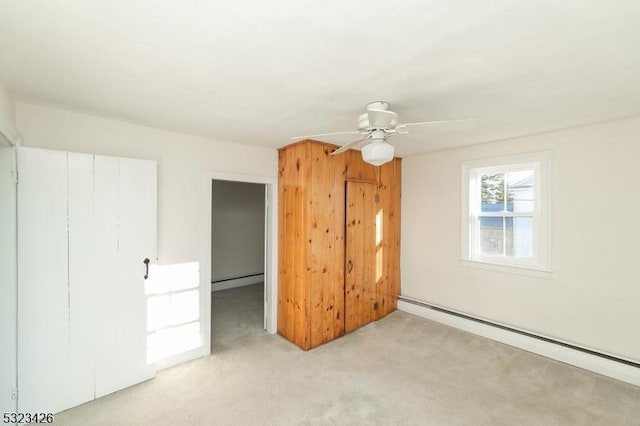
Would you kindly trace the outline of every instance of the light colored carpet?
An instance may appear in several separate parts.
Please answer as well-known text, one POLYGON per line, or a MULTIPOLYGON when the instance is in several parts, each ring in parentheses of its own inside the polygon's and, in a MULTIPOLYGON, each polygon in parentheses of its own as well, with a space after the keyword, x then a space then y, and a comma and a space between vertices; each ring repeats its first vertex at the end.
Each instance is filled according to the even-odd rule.
POLYGON ((251 337, 262 336, 265 332, 263 327, 264 319, 264 287, 263 283, 218 291, 212 293, 212 353, 220 353, 241 344, 251 337))
POLYGON ((398 311, 333 342, 305 353, 279 336, 271 336, 262 331, 262 314, 253 312, 243 319, 231 319, 257 301, 261 304, 262 289, 255 285, 253 295, 248 287, 214 297, 214 353, 210 356, 160 372, 155 379, 58 414, 55 425, 430 425, 640 425, 640 388, 595 374, 398 311))

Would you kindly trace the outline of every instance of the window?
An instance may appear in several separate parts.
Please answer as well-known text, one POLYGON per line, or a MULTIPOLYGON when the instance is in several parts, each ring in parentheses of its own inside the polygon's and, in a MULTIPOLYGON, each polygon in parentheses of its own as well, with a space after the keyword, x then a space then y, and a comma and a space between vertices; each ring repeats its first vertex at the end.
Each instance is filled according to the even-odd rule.
POLYGON ((463 260, 513 267, 550 271, 551 249, 551 238, 550 215, 551 211, 550 176, 550 153, 546 152, 520 156, 465 162, 463 169, 462 256, 463 260))

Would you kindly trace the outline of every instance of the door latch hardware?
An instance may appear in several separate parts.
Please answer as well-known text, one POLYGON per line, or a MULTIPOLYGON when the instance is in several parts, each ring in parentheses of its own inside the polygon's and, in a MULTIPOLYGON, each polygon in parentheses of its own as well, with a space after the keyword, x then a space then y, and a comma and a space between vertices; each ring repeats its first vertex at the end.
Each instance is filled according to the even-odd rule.
POLYGON ((143 262, 145 265, 145 273, 144 278, 145 280, 148 279, 149 275, 149 265, 150 261, 149 258, 145 258, 143 262))

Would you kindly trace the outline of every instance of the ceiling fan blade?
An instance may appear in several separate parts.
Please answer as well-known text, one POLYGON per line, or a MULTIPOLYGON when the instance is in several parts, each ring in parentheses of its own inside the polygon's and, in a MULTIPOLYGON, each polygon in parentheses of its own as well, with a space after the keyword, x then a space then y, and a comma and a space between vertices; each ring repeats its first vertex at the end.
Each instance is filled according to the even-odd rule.
POLYGON ((426 125, 434 125, 450 123, 454 124, 459 123, 470 123, 476 120, 473 117, 468 119, 455 119, 449 120, 427 121, 423 122, 405 123, 401 124, 397 126, 397 129, 401 129, 407 127, 426 125))
POLYGON ((308 139, 313 138, 330 136, 347 135, 351 135, 360 134, 359 132, 355 131, 346 131, 344 132, 337 132, 321 134, 310 135, 302 136, 298 136, 290 138, 291 141, 295 141, 308 139))
POLYGON ((332 152, 331 155, 335 155, 340 154, 354 147, 359 143, 363 142, 369 138, 369 136, 366 137, 358 140, 357 140, 350 142, 346 144, 340 148, 332 152))
POLYGON ((368 109, 367 112, 369 124, 369 128, 394 128, 397 124, 397 113, 392 111, 376 109, 368 109))

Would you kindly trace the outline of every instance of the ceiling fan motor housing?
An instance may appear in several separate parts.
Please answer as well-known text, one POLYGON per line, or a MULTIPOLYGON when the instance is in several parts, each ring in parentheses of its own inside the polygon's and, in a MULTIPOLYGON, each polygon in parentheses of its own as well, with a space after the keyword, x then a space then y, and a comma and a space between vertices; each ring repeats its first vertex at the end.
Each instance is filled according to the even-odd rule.
POLYGON ((382 101, 368 103, 366 107, 366 112, 358 117, 358 130, 362 131, 380 129, 393 129, 398 124, 397 115, 394 111, 389 111, 389 103, 382 101))
POLYGON ((375 101, 367 104, 366 109, 369 110, 388 110, 389 106, 389 103, 385 101, 375 101))

